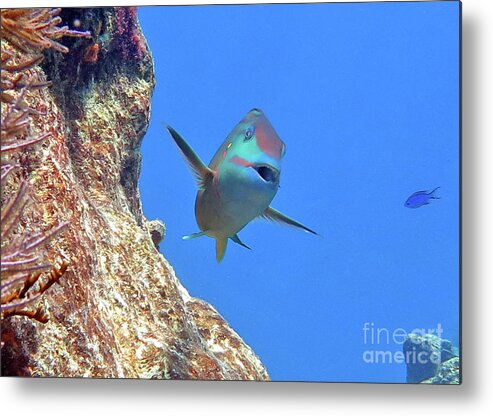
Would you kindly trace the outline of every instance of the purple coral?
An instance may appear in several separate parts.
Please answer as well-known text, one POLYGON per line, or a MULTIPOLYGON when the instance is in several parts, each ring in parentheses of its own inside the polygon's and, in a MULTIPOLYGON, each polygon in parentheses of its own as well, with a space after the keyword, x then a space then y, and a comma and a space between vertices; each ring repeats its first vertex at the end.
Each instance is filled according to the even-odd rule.
POLYGON ((116 34, 118 35, 116 38, 116 47, 120 52, 123 59, 128 60, 141 60, 144 56, 144 51, 145 47, 142 42, 140 34, 138 30, 137 15, 137 7, 115 7, 115 14, 116 34))

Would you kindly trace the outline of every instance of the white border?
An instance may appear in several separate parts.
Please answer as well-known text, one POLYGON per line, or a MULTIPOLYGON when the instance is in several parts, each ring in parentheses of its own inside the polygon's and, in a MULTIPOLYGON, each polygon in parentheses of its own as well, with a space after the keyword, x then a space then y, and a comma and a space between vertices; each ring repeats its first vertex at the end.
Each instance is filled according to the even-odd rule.
MULTIPOLYGON (((463 386, 423 386, 344 384, 280 383, 179 382, 110 380, 78 380, 0 379, 0 399, 2 414, 10 416, 19 414, 52 415, 185 415, 189 414, 240 415, 244 414, 299 415, 323 414, 392 415, 447 414, 482 415, 491 413, 493 379, 492 336, 493 272, 490 259, 493 253, 493 197, 493 139, 492 122, 493 116, 492 89, 493 2, 489 0, 463 0, 463 355, 463 386)), ((208 3, 195 0, 166 2, 133 0, 134 5, 208 3)), ((40 7, 39 1, 17 0, 9 4, 18 7, 40 7)), ((103 3, 92 1, 83 1, 84 6, 109 5, 125 5, 125 2, 107 0, 103 3)), ((76 7, 82 3, 75 1, 56 1, 49 5, 76 7)), ((213 3, 231 3, 217 0, 213 3)))

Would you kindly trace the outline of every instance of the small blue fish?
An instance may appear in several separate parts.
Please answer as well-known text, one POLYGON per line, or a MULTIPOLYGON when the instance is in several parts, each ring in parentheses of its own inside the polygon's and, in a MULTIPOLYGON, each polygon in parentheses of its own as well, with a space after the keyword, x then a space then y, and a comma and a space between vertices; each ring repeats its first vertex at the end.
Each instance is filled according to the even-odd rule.
POLYGON ((436 187, 432 192, 424 191, 419 191, 414 193, 407 199, 405 203, 405 207, 410 208, 418 208, 424 205, 430 204, 430 199, 440 199, 440 197, 436 196, 435 193, 440 187, 436 187))

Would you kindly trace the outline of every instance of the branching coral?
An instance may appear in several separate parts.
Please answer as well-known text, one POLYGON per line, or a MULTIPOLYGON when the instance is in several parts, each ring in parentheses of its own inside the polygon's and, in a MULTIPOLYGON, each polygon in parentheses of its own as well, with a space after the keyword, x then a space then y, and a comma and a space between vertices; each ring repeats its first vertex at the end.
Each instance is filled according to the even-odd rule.
POLYGON ((69 49, 55 40, 65 36, 84 37, 90 37, 90 33, 71 30, 66 26, 58 27, 62 20, 58 15, 62 9, 39 8, 37 9, 5 9, 1 11, 1 21, 2 39, 8 41, 18 49, 24 52, 28 52, 32 49, 39 50, 52 48, 60 52, 67 53, 69 49))
MULTIPOLYGON (((2 190, 7 186, 8 179, 19 166, 14 161, 23 149, 36 144, 49 138, 51 134, 47 132, 32 136, 31 117, 40 113, 30 106, 26 98, 29 92, 47 87, 52 83, 38 78, 35 68, 44 59, 40 54, 44 49, 51 48, 67 54, 68 49, 55 40, 64 36, 89 37, 90 33, 69 30, 67 26, 57 27, 61 22, 59 15, 60 9, 42 8, 44 9, 1 9, 1 16, 1 123, 0 136, 1 158, 1 180, 2 190)), ((42 307, 34 305, 42 294, 61 278, 68 266, 66 259, 54 267, 45 260, 47 243, 68 225, 64 222, 48 231, 28 231, 23 233, 18 230, 21 219, 30 202, 28 186, 26 180, 21 179, 16 190, 4 199, 2 194, 1 223, 1 306, 2 318, 14 315, 23 315, 43 322, 47 322, 47 316, 42 307)))
MULTIPOLYGON (((66 260, 62 260, 59 264, 53 266, 48 274, 46 279, 44 279, 41 271, 32 274, 26 273, 22 273, 2 284, 2 296, 1 300, 2 316, 4 318, 14 315, 20 315, 35 319, 43 323, 48 321, 47 313, 41 304, 35 310, 25 309, 33 303, 47 290, 63 276, 69 264, 66 260)), ((59 231, 60 227, 52 231, 53 236, 59 231)), ((19 274, 19 271, 14 272, 19 274)))

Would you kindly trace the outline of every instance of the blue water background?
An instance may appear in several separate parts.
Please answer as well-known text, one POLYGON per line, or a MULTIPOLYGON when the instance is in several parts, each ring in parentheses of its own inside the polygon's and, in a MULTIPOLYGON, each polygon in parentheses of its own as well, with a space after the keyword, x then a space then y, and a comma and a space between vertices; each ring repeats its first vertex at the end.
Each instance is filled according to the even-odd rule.
POLYGON ((190 293, 211 303, 256 352, 274 380, 405 382, 405 363, 366 363, 362 357, 366 350, 401 351, 401 344, 386 339, 385 331, 442 328, 444 337, 458 343, 459 301, 459 18, 458 2, 166 7, 146 7, 139 10, 140 21, 154 58, 157 83, 153 98, 151 123, 143 143, 143 164, 140 186, 145 216, 164 219, 168 232, 160 248, 190 293), (213 239, 205 237, 185 242, 180 237, 198 231, 194 216, 195 180, 161 123, 173 125, 207 164, 232 127, 254 106, 263 110, 286 145, 280 189, 272 206, 321 233, 322 238, 263 221, 254 221, 239 233, 252 252, 230 242, 223 263, 216 264, 213 239), (412 192, 438 187, 442 198, 418 209, 406 209, 403 203, 412 192), (363 325, 383 329, 379 340, 364 339, 363 325))

